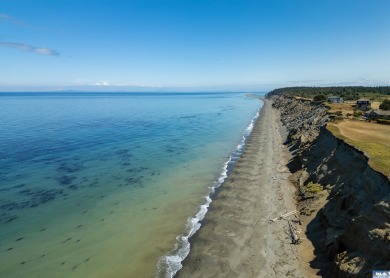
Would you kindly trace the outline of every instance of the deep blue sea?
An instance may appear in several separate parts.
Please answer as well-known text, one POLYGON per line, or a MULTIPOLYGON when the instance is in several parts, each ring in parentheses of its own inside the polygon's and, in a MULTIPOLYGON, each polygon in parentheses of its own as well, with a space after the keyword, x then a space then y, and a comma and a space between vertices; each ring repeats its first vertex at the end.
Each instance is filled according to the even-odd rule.
POLYGON ((189 251, 188 239, 199 227, 199 221, 207 210, 210 192, 223 181, 230 161, 235 159, 244 144, 243 136, 248 136, 251 126, 262 104, 258 99, 248 97, 241 93, 0 93, 0 277, 135 277, 172 276, 180 267, 180 262, 189 251))

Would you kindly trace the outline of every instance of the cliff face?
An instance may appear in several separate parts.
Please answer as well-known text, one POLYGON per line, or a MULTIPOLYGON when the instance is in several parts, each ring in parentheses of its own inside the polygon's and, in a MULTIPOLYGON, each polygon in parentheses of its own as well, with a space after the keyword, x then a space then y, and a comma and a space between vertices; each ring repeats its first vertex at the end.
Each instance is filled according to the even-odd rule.
POLYGON ((327 120, 325 114, 327 110, 323 107, 312 103, 279 96, 274 98, 274 106, 280 110, 283 124, 287 127, 288 134, 287 143, 293 151, 294 157, 289 166, 293 174, 293 181, 298 188, 298 199, 303 201, 309 198, 300 190, 305 184, 312 183, 321 185, 329 194, 326 204, 318 213, 315 221, 321 223, 323 234, 322 239, 314 243, 317 254, 326 254, 332 267, 332 276, 343 277, 371 277, 371 270, 377 270, 390 269, 390 183, 387 177, 373 170, 367 163, 367 159, 362 152, 340 140, 334 137, 325 127, 327 120))
POLYGON ((281 121, 288 131, 288 135, 286 144, 294 144, 295 149, 303 145, 314 140, 318 135, 320 129, 327 122, 326 113, 326 108, 322 106, 306 100, 297 100, 293 98, 280 96, 278 97, 272 97, 278 101, 273 101, 273 107, 279 109, 281 112, 281 121))

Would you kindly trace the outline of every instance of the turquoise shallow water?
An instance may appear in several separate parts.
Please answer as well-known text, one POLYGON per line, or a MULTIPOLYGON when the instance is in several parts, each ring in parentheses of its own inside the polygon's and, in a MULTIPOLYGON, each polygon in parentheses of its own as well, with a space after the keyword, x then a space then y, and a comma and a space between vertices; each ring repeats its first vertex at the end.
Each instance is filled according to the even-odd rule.
POLYGON ((206 93, 180 94, 95 94, 89 93, 55 94, 41 93, 11 94, 1 93, 0 98, 0 259, 0 276, 11 277, 148 277, 155 275, 159 258, 171 255, 177 242, 176 237, 188 229, 188 220, 196 214, 213 184, 218 180, 225 163, 241 141, 243 134, 260 107, 260 102, 241 94, 206 93))

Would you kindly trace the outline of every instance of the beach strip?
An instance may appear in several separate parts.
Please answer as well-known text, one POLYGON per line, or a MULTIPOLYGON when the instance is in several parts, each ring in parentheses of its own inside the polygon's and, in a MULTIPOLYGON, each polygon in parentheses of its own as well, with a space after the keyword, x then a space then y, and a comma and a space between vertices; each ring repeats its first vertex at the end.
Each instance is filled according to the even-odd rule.
POLYGON ((282 220, 269 223, 271 219, 296 209, 293 201, 294 187, 288 180, 289 172, 285 166, 289 158, 289 154, 282 144, 281 126, 278 112, 272 108, 270 100, 264 100, 264 105, 242 155, 227 179, 214 197, 210 209, 202 223, 200 230, 190 239, 191 247, 189 255, 183 262, 183 267, 174 277, 306 277, 295 245, 291 244, 287 221, 282 220))

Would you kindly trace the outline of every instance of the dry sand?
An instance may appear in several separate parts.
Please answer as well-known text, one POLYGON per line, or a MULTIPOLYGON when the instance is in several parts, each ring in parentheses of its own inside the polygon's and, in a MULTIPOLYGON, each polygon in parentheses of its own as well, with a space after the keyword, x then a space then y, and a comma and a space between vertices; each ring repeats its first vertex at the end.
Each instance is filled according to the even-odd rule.
POLYGON ((189 256, 184 260, 182 269, 178 272, 176 277, 305 277, 311 276, 304 268, 297 250, 297 246, 292 244, 288 230, 287 222, 282 220, 269 224, 270 219, 295 209, 293 200, 294 188, 288 179, 289 173, 285 166, 289 158, 289 154, 282 143, 281 127, 277 111, 273 110, 269 101, 265 100, 264 106, 242 156, 227 180, 221 188, 211 205, 199 231, 191 239, 191 250, 189 256))

